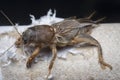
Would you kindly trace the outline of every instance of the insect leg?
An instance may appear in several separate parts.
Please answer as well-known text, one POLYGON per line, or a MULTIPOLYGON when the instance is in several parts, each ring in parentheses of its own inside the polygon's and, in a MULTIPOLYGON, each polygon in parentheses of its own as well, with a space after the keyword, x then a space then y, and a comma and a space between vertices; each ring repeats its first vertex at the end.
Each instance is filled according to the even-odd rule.
POLYGON ((49 69, 47 77, 48 78, 51 73, 52 67, 53 69, 54 62, 57 56, 57 52, 56 45, 52 45, 51 47, 52 51, 52 58, 50 62, 49 66, 48 70, 49 69))
POLYGON ((92 13, 87 17, 85 18, 87 19, 91 19, 94 15, 96 12, 95 10, 93 13, 92 13))
POLYGON ((32 54, 28 59, 26 65, 27 68, 30 68, 31 66, 31 64, 35 57, 39 54, 40 50, 40 47, 37 47, 32 54))
POLYGON ((98 56, 100 65, 102 69, 106 69, 104 68, 109 67, 112 71, 112 66, 108 64, 105 62, 104 61, 103 57, 102 50, 101 46, 98 41, 91 36, 87 34, 80 34, 80 35, 74 38, 71 42, 74 44, 76 44, 82 42, 86 42, 90 44, 95 45, 98 49, 98 56))

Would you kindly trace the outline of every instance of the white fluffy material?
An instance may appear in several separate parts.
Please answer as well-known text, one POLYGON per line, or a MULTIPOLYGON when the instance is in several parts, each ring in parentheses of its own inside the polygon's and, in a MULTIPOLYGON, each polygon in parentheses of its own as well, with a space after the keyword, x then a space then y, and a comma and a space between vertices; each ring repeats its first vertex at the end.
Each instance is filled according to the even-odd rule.
POLYGON ((65 19, 61 18, 57 18, 56 15, 56 11, 55 9, 53 14, 51 9, 46 13, 48 14, 39 18, 41 19, 35 19, 34 15, 32 15, 30 14, 31 19, 32 23, 32 25, 50 25, 54 23, 59 22, 65 19))

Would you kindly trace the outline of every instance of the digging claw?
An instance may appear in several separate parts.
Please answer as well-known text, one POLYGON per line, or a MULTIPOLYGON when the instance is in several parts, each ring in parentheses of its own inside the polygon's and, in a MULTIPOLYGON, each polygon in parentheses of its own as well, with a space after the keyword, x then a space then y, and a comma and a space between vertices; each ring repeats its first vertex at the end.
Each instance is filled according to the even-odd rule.
POLYGON ((31 62, 29 61, 27 61, 26 66, 27 68, 31 68, 31 62))

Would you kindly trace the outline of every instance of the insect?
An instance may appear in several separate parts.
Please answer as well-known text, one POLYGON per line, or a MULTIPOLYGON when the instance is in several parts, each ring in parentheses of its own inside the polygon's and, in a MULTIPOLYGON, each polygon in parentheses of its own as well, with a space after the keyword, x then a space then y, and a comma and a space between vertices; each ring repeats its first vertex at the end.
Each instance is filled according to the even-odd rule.
POLYGON ((74 17, 66 18, 66 19, 62 21, 51 25, 52 26, 46 25, 38 25, 31 27, 24 31, 20 37, 19 37, 15 43, 16 46, 24 45, 25 46, 29 46, 30 44, 34 44, 35 49, 31 55, 28 59, 26 63, 26 67, 29 68, 31 67, 32 62, 39 53, 41 49, 48 47, 51 49, 52 53, 52 58, 49 65, 48 69, 48 73, 47 78, 51 73, 53 67, 57 54, 57 47, 62 47, 70 45, 75 45, 81 43, 85 43, 96 46, 98 49, 98 57, 101 68, 104 69, 107 67, 111 69, 112 71, 112 66, 105 62, 103 58, 102 49, 100 43, 94 38, 90 35, 92 31, 103 18, 99 19, 95 21, 91 20, 91 17, 96 13, 92 13, 91 15, 85 18, 78 19, 74 17))

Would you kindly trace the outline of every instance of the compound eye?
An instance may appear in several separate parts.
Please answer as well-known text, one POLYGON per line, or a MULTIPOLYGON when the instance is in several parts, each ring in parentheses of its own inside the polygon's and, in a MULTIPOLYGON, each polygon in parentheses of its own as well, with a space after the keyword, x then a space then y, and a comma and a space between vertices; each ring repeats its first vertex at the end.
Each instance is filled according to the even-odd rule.
POLYGON ((27 40, 24 40, 24 44, 27 44, 27 40))
POLYGON ((22 36, 23 43, 26 44, 27 44, 27 39, 23 37, 22 36))

